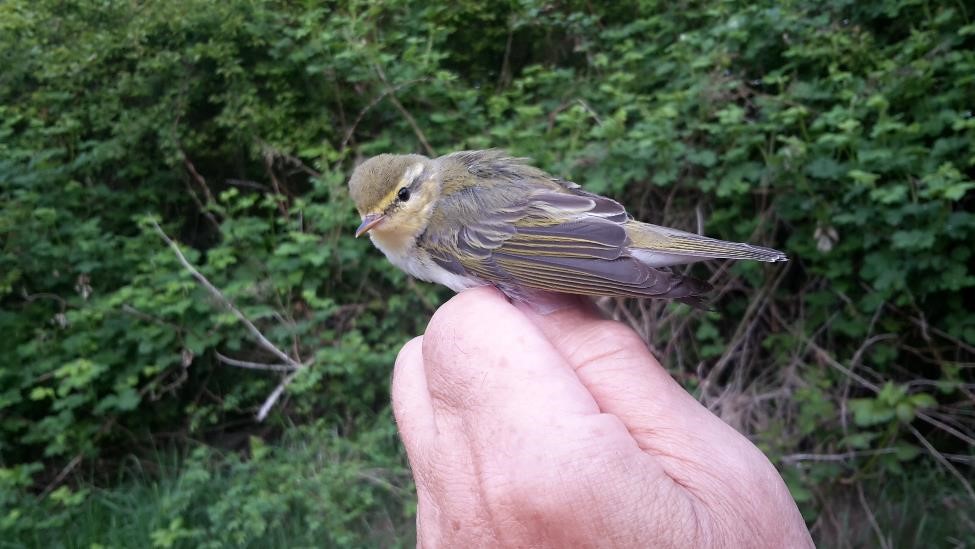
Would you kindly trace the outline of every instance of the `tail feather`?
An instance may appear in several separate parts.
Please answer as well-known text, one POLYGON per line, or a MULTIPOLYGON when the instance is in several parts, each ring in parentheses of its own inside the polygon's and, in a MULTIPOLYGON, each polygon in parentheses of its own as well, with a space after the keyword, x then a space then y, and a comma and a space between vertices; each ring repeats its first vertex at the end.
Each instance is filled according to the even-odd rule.
POLYGON ((693 262, 708 259, 756 260, 766 262, 788 261, 787 256, 778 250, 744 243, 730 242, 667 228, 634 221, 630 221, 624 226, 632 244, 631 252, 637 257, 653 266, 662 266, 693 262))

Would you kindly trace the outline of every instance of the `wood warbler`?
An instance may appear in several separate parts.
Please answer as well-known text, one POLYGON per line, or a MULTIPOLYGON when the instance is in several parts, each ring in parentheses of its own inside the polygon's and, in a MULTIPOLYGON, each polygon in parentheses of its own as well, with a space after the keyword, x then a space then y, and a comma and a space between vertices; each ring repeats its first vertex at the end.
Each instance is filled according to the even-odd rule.
POLYGON ((787 260, 783 252, 748 244, 723 241, 634 220, 617 201, 588 192, 575 183, 551 175, 499 150, 457 152, 432 159, 419 155, 380 154, 358 165, 349 182, 350 194, 363 221, 354 235, 369 233, 371 240, 393 264, 420 280, 440 283, 456 291, 471 287, 492 284, 513 299, 532 302, 550 292, 599 296, 671 298, 697 305, 711 287, 707 282, 669 271, 666 267, 709 259, 745 259, 772 262, 787 260))

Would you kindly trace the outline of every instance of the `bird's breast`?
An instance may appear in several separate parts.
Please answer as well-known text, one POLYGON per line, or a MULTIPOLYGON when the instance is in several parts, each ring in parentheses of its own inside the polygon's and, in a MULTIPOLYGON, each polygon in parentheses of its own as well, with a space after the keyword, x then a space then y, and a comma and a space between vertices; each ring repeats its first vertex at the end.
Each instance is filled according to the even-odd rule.
POLYGON ((422 247, 417 245, 415 236, 404 237, 379 231, 370 231, 370 237, 375 246, 382 251, 389 261, 408 274, 421 280, 441 284, 456 292, 472 287, 485 285, 485 282, 472 277, 453 273, 436 264, 429 255, 422 247))

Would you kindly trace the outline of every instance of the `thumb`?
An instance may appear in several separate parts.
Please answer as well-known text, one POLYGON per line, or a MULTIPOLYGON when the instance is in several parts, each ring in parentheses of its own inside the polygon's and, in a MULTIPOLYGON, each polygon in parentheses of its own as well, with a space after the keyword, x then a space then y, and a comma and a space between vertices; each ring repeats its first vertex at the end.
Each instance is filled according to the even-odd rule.
POLYGON ((668 442, 668 433, 678 434, 676 444, 687 445, 686 435, 711 426, 732 436, 738 434, 708 411, 673 379, 649 351, 646 345, 634 331, 622 323, 602 318, 593 308, 576 305, 543 316, 523 307, 523 312, 561 354, 593 397, 601 411, 618 416, 628 427, 643 449, 668 442))
POLYGON ((545 315, 524 311, 527 317, 561 354, 591 395, 601 411, 618 417, 643 451, 657 456, 667 473, 677 481, 693 485, 703 469, 722 469, 730 474, 741 473, 741 478, 752 478, 757 470, 778 498, 780 479, 769 461, 749 440, 704 407, 673 379, 648 350, 646 345, 633 330, 621 323, 601 318, 596 311, 576 306, 545 315))
POLYGON ((524 312, 559 351, 595 400, 600 410, 619 418, 644 452, 656 457, 668 476, 707 502, 710 508, 720 512, 715 516, 742 516, 748 510, 791 512, 793 520, 781 523, 779 533, 800 539, 807 546, 808 537, 797 509, 783 481, 765 455, 746 438, 709 411, 681 387, 656 360, 636 333, 621 323, 601 318, 596 312, 573 306, 548 315, 524 312))

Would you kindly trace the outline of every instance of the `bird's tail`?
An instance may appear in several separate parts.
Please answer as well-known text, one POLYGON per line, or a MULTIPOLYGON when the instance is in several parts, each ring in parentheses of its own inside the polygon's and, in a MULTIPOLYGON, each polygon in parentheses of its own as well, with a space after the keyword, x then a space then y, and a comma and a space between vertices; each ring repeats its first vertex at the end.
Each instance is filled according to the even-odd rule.
POLYGON ((624 226, 631 243, 631 253, 646 264, 656 267, 687 263, 709 259, 755 260, 766 262, 788 261, 787 255, 777 250, 749 244, 724 241, 668 228, 629 220, 624 226))

